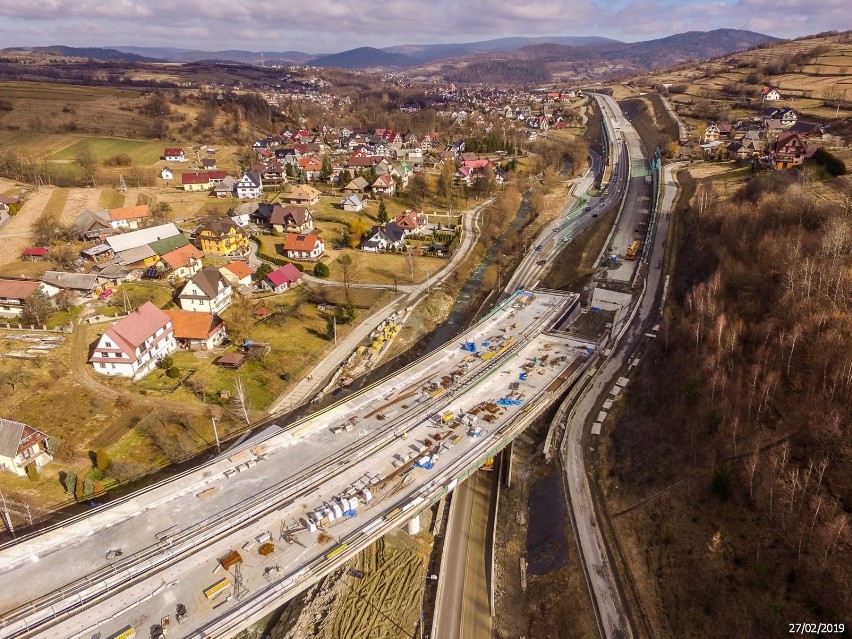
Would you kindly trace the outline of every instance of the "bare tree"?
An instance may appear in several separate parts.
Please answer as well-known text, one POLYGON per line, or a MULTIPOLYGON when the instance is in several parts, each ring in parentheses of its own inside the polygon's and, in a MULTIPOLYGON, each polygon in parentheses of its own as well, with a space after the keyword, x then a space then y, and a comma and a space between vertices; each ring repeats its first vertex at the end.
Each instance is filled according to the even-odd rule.
POLYGON ((250 400, 247 395, 245 386, 241 375, 237 375, 234 384, 237 402, 241 410, 244 420, 248 426, 250 423, 249 411, 251 410, 250 400))
POLYGON ((340 271, 347 305, 352 306, 350 288, 359 271, 357 262, 354 261, 350 255, 344 253, 337 261, 340 271))

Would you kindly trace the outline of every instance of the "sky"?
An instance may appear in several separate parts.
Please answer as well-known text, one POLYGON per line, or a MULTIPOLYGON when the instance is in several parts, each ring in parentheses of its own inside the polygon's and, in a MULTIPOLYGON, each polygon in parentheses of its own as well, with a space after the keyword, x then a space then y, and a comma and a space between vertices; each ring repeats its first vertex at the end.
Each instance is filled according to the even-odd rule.
POLYGON ((308 53, 332 53, 362 46, 382 47, 403 44, 425 44, 476 41, 508 36, 605 36, 629 42, 647 40, 691 30, 704 31, 722 27, 750 30, 785 38, 817 33, 822 31, 852 29, 852 13, 847 0, 395 0, 386 3, 369 0, 131 0, 0 0, 0 47, 61 45, 78 46, 163 46, 205 50, 302 51, 308 53))

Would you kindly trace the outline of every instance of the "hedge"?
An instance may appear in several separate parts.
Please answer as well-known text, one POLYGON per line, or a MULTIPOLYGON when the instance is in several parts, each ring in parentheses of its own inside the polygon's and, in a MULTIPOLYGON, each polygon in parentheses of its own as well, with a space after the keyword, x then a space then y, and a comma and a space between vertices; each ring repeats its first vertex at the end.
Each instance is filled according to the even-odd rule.
POLYGON ((293 262, 277 256, 273 256, 263 253, 258 252, 257 255, 258 258, 272 263, 276 265, 281 266, 288 264, 293 264, 300 272, 304 272, 305 267, 301 263, 293 262))

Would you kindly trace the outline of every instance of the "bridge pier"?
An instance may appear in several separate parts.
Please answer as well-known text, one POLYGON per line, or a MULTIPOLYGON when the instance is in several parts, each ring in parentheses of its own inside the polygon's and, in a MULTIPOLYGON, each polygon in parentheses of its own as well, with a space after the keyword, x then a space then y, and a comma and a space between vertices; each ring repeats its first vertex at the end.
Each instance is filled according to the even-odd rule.
POLYGON ((413 536, 419 533, 421 529, 420 524, 420 517, 421 516, 417 515, 407 522, 406 526, 406 530, 409 534, 413 536))
POLYGON ((511 488, 512 470, 512 462, 513 442, 510 442, 504 449, 501 454, 502 471, 504 482, 506 488, 511 488))

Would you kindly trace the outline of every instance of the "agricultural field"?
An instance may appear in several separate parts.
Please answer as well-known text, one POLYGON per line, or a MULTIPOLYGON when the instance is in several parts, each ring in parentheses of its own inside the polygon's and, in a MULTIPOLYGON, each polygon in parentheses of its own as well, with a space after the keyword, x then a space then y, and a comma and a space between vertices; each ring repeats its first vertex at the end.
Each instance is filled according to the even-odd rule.
POLYGON ((135 164, 147 166, 153 165, 159 162, 166 147, 182 147, 178 142, 135 140, 105 137, 83 137, 46 158, 51 161, 68 162, 73 161, 78 154, 87 149, 91 151, 100 162, 119 154, 127 154, 135 164))

